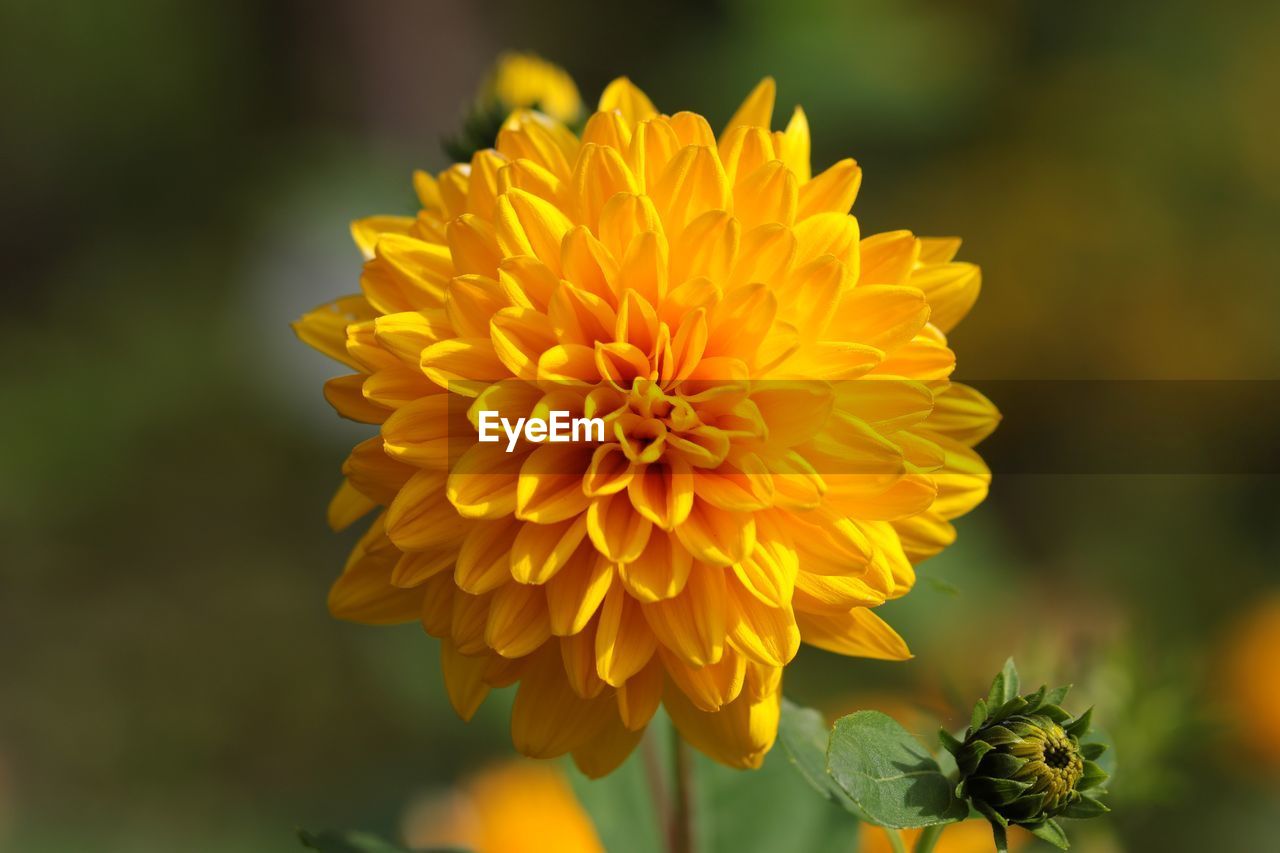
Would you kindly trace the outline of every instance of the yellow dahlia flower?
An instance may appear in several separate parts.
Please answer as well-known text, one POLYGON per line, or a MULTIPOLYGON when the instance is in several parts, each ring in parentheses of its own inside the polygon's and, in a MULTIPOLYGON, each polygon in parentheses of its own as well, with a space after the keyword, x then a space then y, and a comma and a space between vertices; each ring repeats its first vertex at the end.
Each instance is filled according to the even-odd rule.
POLYGON ((696 113, 661 114, 640 89, 621 78, 607 87, 580 137, 544 113, 512 113, 492 148, 434 175, 414 176, 422 207, 416 217, 374 217, 353 224, 354 238, 366 257, 360 293, 312 311, 295 326, 301 338, 355 371, 328 382, 324 393, 341 415, 381 427, 349 456, 329 518, 336 529, 378 510, 329 595, 334 616, 377 625, 415 620, 440 641, 446 687, 458 714, 469 719, 490 688, 518 684, 510 726, 516 748, 533 757, 571 754, 585 774, 606 774, 629 755, 660 703, 688 742, 723 763, 755 768, 776 739, 782 671, 802 642, 847 655, 904 660, 908 647, 872 608, 911 589, 914 563, 944 548, 956 535, 948 522, 984 499, 990 474, 971 447, 992 430, 999 415, 981 394, 948 381, 955 360, 944 335, 972 306, 980 284, 976 267, 952 261, 960 241, 893 232, 862 237, 851 210, 861 173, 850 158, 812 175, 808 121, 798 108, 784 131, 771 131, 775 84, 768 78, 753 91, 718 137, 696 113), (477 442, 477 420, 484 409, 519 418, 556 410, 606 421, 606 440, 563 444, 477 442))
POLYGON ((404 841, 412 849, 463 849, 478 853, 605 853, 591 820, 558 767, 513 760, 481 771, 467 779, 452 795, 428 797, 412 805, 402 821, 404 841))

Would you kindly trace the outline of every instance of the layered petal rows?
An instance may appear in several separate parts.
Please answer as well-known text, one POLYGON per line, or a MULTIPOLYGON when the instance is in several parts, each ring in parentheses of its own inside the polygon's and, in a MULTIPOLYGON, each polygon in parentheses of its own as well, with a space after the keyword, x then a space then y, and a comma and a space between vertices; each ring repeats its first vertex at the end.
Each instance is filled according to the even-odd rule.
POLYGON ((782 672, 803 642, 845 655, 903 660, 910 652, 873 608, 912 589, 915 564, 954 541, 950 521, 983 500, 991 475, 972 448, 994 429, 999 414, 979 392, 948 380, 956 362, 945 335, 972 306, 981 284, 977 267, 954 260, 959 240, 919 238, 906 231, 863 236, 850 213, 862 175, 852 159, 812 174, 808 123, 798 108, 783 131, 771 130, 775 84, 766 78, 719 135, 696 113, 661 114, 629 80, 610 83, 580 136, 540 112, 517 111, 504 124, 494 146, 436 175, 415 175, 421 209, 416 217, 373 217, 353 224, 354 238, 366 257, 360 293, 307 313, 295 326, 302 339, 354 371, 326 383, 325 396, 342 416, 380 427, 352 452, 328 516, 338 530, 377 510, 329 597, 336 617, 377 624, 418 620, 441 644, 444 679, 455 709, 469 719, 491 688, 517 684, 511 729, 516 748, 536 758, 568 754, 590 775, 606 774, 628 755, 661 704, 688 742, 727 765, 757 767, 776 737, 782 672), (476 442, 473 428, 484 409, 515 418, 564 411, 605 421, 604 441, 506 445, 476 442))

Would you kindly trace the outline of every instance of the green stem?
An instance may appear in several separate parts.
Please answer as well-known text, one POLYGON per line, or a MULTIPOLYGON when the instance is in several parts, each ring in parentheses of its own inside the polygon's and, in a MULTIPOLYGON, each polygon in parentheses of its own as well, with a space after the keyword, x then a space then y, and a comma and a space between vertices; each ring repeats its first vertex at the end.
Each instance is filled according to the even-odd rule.
POLYGON ((663 764, 659 750, 658 740, 660 736, 657 730, 652 727, 643 737, 641 750, 644 769, 655 817, 658 823, 660 838, 669 839, 671 831, 671 805, 668 795, 663 764))
POLYGON ((931 853, 945 826, 941 824, 937 824, 925 828, 917 840, 914 849, 914 853, 931 853))
POLYGON ((693 764, 690 749, 679 733, 673 731, 673 769, 675 793, 669 840, 670 853, 694 853, 693 826, 693 764))
POLYGON ((1007 835, 1005 828, 993 822, 992 826, 994 841, 996 849, 996 853, 1008 853, 1007 835))
POLYGON ((900 830, 886 827, 884 829, 894 853, 906 853, 905 843, 900 830))

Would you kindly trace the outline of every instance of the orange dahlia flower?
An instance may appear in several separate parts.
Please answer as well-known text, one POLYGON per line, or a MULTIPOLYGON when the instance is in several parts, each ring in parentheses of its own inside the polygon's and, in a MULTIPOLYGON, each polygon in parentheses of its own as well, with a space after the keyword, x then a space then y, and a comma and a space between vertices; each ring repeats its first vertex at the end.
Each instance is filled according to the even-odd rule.
POLYGON ((518 684, 510 726, 515 747, 531 757, 571 754, 585 774, 606 774, 627 756, 661 703, 686 741, 726 765, 757 767, 776 738, 782 672, 802 642, 847 655, 904 660, 908 647, 872 609, 912 588, 913 565, 955 539, 949 522, 984 499, 990 474, 971 447, 992 430, 999 415, 980 393, 947 380, 956 362, 944 335, 971 308, 980 287, 977 267, 953 261, 959 240, 917 238, 905 230, 862 237, 851 210, 861 173, 851 158, 812 175, 808 123, 798 108, 784 131, 771 130, 775 83, 767 78, 752 92, 718 137, 699 114, 664 115, 626 78, 608 85, 580 137, 544 114, 518 110, 507 119, 493 147, 434 176, 414 175, 422 207, 416 217, 375 217, 354 223, 354 238, 366 257, 360 293, 312 311, 295 325, 300 338, 354 370, 326 384, 325 395, 341 415, 380 427, 351 453, 329 515, 336 529, 378 510, 328 598, 334 616, 377 625, 417 620, 440 642, 446 688, 459 715, 469 719, 490 688, 518 684), (479 413, 488 409, 514 419, 560 411, 604 421, 604 440, 508 445, 476 441, 479 413))

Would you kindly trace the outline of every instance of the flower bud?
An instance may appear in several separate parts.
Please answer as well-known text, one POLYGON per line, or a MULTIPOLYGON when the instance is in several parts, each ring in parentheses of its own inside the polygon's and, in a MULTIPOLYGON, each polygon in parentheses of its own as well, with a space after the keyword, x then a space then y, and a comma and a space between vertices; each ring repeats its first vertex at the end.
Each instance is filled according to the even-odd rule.
MULTIPOLYGON (((979 701, 962 741, 942 732, 943 743, 956 759, 960 777, 957 793, 997 826, 1022 825, 1034 831, 1047 826, 1055 817, 1086 818, 1106 813, 1109 809, 1097 799, 1109 775, 1094 761, 1107 748, 1101 743, 1080 743, 1090 730, 1091 710, 1075 719, 1059 706, 1069 688, 1048 691, 1044 686, 1033 694, 1017 695, 1017 676, 1010 663, 996 680, 987 699, 979 701)), ((1060 836, 1062 831, 1054 824, 1045 834, 1060 836)))

